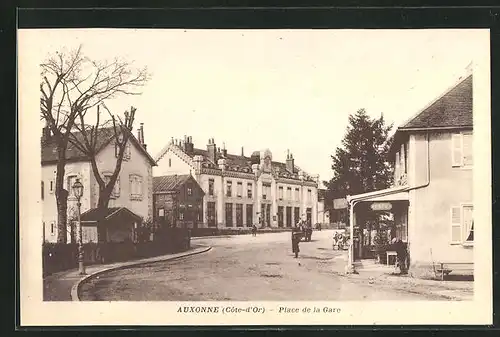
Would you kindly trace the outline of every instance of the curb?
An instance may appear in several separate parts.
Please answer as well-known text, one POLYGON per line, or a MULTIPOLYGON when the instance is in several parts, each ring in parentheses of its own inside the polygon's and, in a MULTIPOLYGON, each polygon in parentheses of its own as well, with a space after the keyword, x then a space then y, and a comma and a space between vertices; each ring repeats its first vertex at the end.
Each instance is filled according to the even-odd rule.
POLYGON ((144 261, 130 262, 132 263, 113 267, 109 267, 93 273, 85 276, 79 280, 72 286, 71 291, 71 297, 72 301, 80 301, 79 294, 80 287, 84 282, 89 280, 104 273, 117 270, 129 268, 129 267, 152 263, 169 261, 177 259, 195 255, 207 252, 213 248, 210 245, 205 247, 199 247, 202 248, 198 251, 194 251, 187 253, 183 255, 172 257, 167 257, 164 259, 153 261, 144 261))

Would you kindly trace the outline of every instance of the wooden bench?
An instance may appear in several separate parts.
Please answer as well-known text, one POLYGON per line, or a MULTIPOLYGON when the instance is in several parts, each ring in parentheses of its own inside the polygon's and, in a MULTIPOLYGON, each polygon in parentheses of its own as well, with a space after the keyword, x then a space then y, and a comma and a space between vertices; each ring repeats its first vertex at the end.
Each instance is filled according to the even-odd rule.
POLYGON ((441 274, 441 280, 444 280, 444 276, 449 274, 453 271, 474 271, 474 263, 452 262, 438 262, 438 267, 436 271, 441 274))

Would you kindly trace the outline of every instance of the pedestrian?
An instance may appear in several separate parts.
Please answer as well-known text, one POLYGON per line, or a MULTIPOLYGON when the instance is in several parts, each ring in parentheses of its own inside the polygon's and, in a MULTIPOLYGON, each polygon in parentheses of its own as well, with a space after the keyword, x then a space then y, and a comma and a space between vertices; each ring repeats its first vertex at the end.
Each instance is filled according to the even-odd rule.
POLYGON ((293 231, 292 232, 292 251, 295 255, 295 258, 298 258, 298 255, 300 251, 299 246, 300 239, 299 238, 297 233, 293 231))
POLYGON ((254 224, 253 223, 252 230, 252 234, 255 238, 257 231, 257 226, 254 224))
POLYGON ((394 251, 396 251, 397 257, 396 267, 399 267, 400 273, 401 275, 407 274, 407 268, 406 264, 407 256, 407 252, 405 243, 399 238, 393 238, 392 242, 394 251))

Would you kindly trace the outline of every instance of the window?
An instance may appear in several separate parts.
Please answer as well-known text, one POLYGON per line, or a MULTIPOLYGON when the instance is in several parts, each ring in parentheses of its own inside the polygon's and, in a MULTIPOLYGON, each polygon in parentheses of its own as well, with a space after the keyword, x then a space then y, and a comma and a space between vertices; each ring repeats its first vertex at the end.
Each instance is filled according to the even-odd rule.
POLYGON ((252 183, 247 183, 247 196, 248 198, 252 198, 253 196, 252 187, 252 183))
POLYGON ((163 208, 159 208, 158 211, 158 216, 160 217, 164 217, 165 213, 163 208))
POLYGON ((284 207, 282 206, 278 206, 278 227, 283 227, 284 207))
POLYGON ((232 195, 232 183, 231 181, 227 181, 226 188, 226 195, 227 197, 231 197, 232 195))
POLYGON ((54 181, 52 180, 50 180, 49 193, 53 193, 54 191, 54 181))
POLYGON ((172 163, 171 158, 169 158, 168 164, 169 162, 168 166, 169 165, 170 168, 172 163))
POLYGON ((299 188, 295 188, 295 196, 294 200, 297 201, 301 200, 300 199, 299 196, 299 188))
POLYGON ((189 185, 187 188, 187 193, 188 195, 192 195, 192 189, 189 185))
POLYGON ((133 200, 142 200, 143 190, 143 181, 141 176, 137 175, 131 175, 129 176, 130 188, 130 199, 133 200))
MULTIPOLYGON (((127 161, 128 160, 131 158, 131 146, 129 142, 126 143, 123 158, 123 160, 127 161)), ((115 157, 118 158, 119 154, 120 148, 118 144, 115 144, 115 157)))
POLYGON ((288 227, 292 227, 292 207, 288 206, 286 208, 286 226, 288 227))
POLYGON ((214 227, 216 223, 215 210, 215 202, 207 202, 207 218, 208 226, 210 227, 214 227))
POLYGON ((53 235, 55 234, 55 222, 51 222, 50 227, 50 234, 53 235))
POLYGON ((215 195, 214 194, 214 179, 209 179, 208 194, 211 196, 215 195))
POLYGON ((264 199, 268 199, 270 196, 271 185, 269 184, 263 184, 262 191, 263 189, 262 194, 262 198, 264 199))
POLYGON ((233 207, 232 203, 226 203, 226 213, 225 211, 226 219, 226 227, 232 227, 233 222, 232 209, 233 207))
POLYGON ((237 227, 243 227, 243 204, 236 204, 236 223, 237 227))
POLYGON ((251 204, 247 204, 246 207, 246 224, 249 228, 250 227, 253 225, 253 205, 251 204))
POLYGON ((184 213, 181 209, 179 212, 179 220, 184 220, 184 213))
POLYGON ((294 210, 294 224, 297 224, 300 219, 300 209, 299 207, 295 207, 294 210))
POLYGON ((293 188, 289 187, 287 189, 287 197, 286 195, 287 200, 291 200, 292 198, 292 189, 293 188))
POLYGON ((473 243, 474 239, 474 231, 473 224, 474 226, 473 215, 473 205, 464 205, 460 206, 455 206, 451 208, 451 244, 462 244, 464 243, 469 244, 473 243))
POLYGON ((242 195, 242 182, 237 182, 237 197, 240 197, 241 199, 242 195))
POLYGON ((281 185, 278 189, 278 196, 279 200, 282 200, 283 198, 283 188, 281 185))
POLYGON ((464 132, 462 133, 452 134, 452 167, 471 167, 473 164, 473 136, 472 132, 464 132))
POLYGON ((44 200, 44 183, 45 182, 41 181, 41 200, 44 200))
POLYGON ((311 189, 308 189, 307 194, 307 201, 310 202, 312 201, 312 193, 311 189))

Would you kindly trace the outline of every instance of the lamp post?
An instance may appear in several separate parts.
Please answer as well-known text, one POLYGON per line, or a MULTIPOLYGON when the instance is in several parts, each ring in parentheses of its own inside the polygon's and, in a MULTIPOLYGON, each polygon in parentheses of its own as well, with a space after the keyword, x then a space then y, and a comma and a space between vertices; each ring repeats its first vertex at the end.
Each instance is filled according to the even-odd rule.
POLYGON ((80 214, 81 216, 81 198, 83 194, 83 185, 77 177, 75 182, 72 187, 75 196, 77 200, 77 208, 78 230, 78 253, 79 275, 85 275, 84 256, 82 237, 82 228, 80 214))

